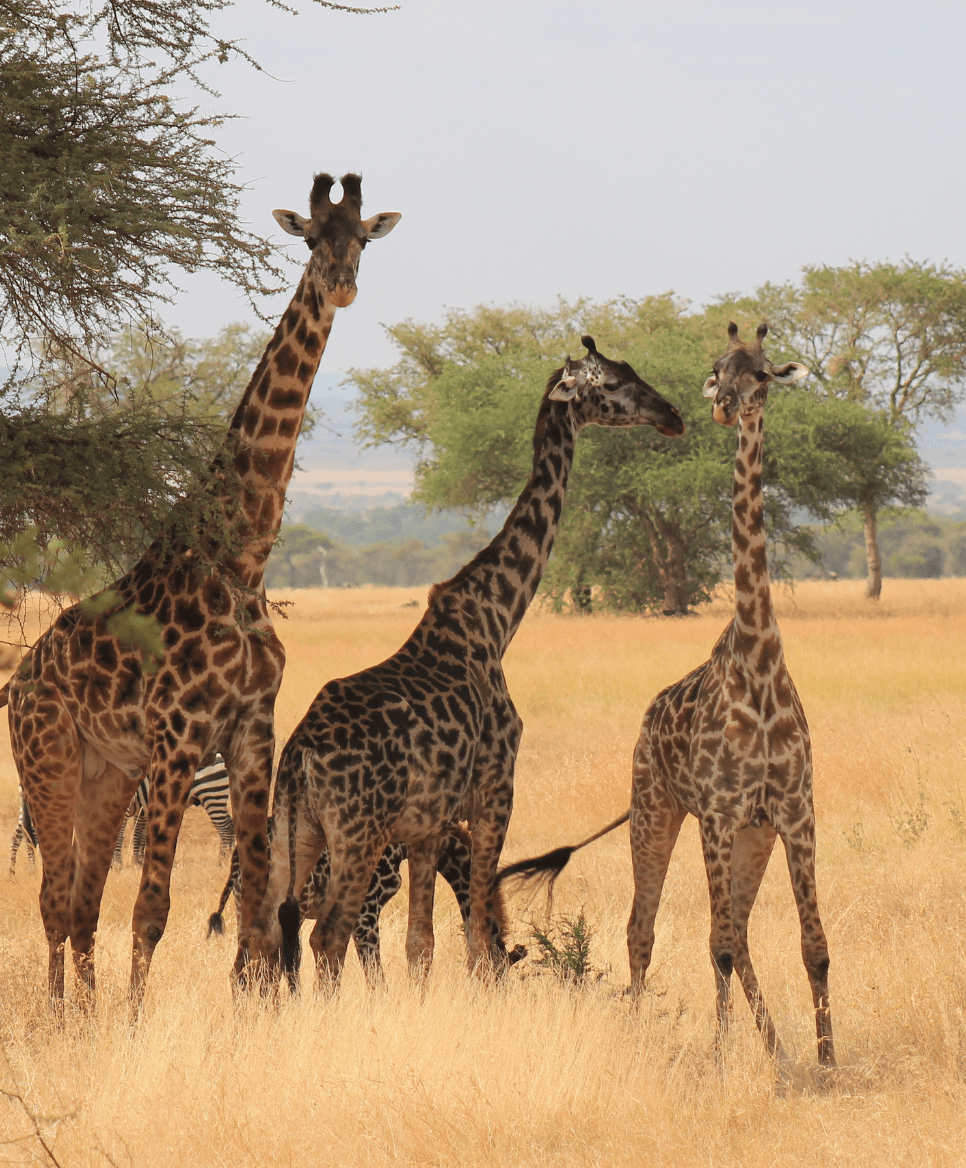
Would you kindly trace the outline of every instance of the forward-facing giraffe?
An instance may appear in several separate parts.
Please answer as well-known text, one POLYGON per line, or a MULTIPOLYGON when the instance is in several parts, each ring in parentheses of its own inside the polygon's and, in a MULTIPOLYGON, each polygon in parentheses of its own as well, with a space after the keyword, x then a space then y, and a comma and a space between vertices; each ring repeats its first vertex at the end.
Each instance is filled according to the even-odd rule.
POLYGON ((376 864, 388 843, 407 843, 410 875, 410 908, 407 954, 412 969, 428 969, 434 947, 432 912, 438 854, 444 834, 468 820, 472 841, 468 951, 470 968, 501 960, 491 949, 488 922, 493 910, 494 879, 511 811, 514 764, 522 728, 505 682, 501 660, 533 597, 553 546, 579 431, 590 423, 613 426, 650 425, 670 436, 684 431, 679 413, 628 366, 598 354, 591 337, 582 338, 589 354, 552 374, 537 413, 531 476, 499 535, 450 581, 433 587, 423 619, 400 650, 380 665, 326 684, 291 737, 281 756, 275 795, 275 835, 268 892, 252 933, 252 951, 273 962, 280 949, 279 905, 286 916, 286 951, 291 957, 299 920, 295 899, 325 846, 329 848, 330 882, 311 939, 321 981, 337 978, 376 864))
MULTIPOLYGON (((763 412, 769 384, 794 382, 808 373, 795 361, 775 367, 760 348, 768 327, 760 325, 755 342, 743 344, 734 323, 729 325, 730 346, 704 385, 704 396, 714 398, 712 417, 717 424, 740 427, 734 475, 732 532, 736 613, 705 663, 657 695, 647 709, 635 751, 629 819, 635 890, 628 934, 632 994, 641 994, 654 943, 654 923, 670 857, 686 814, 698 818, 709 885, 712 916, 710 947, 716 981, 718 1043, 727 1029, 731 971, 736 969, 767 1048, 787 1075, 788 1062, 762 997, 747 946, 748 920, 777 837, 783 840, 801 925, 802 952, 813 995, 820 1064, 828 1069, 835 1065, 828 996, 828 949, 817 905, 810 741, 806 718, 784 660, 781 637, 771 600, 762 496, 763 412)), ((554 879, 573 852, 626 821, 627 814, 581 844, 508 866, 499 879, 545 873, 554 879)))
POLYGON ((368 240, 386 235, 401 217, 394 213, 361 219, 361 179, 352 173, 342 177, 342 202, 329 200, 334 178, 320 173, 312 185, 309 219, 290 211, 273 212, 283 229, 304 239, 312 253, 297 290, 238 405, 214 468, 213 500, 235 533, 226 547, 213 535, 203 558, 178 539, 179 504, 170 525, 135 566, 113 586, 117 602, 96 618, 78 604, 65 611, 38 641, 0 696, 0 705, 9 704, 12 748, 44 861, 40 905, 49 947, 49 991, 56 1009, 64 998, 64 948, 69 937, 85 1007, 93 1000, 94 942, 102 893, 122 818, 143 773, 150 775, 146 858, 133 916, 132 1003, 138 1010, 153 953, 168 920, 170 869, 193 777, 202 761, 220 751, 229 770, 234 821, 244 881, 236 972, 246 964, 250 924, 265 891, 268 867, 266 823, 274 745, 273 711, 285 659, 264 599, 263 572, 280 523, 307 399, 336 311, 354 301, 359 257, 368 240), (109 617, 130 607, 159 621, 164 652, 157 672, 146 673, 140 651, 122 643, 108 630, 109 617))
POLYGON ((654 941, 654 921, 670 856, 686 813, 699 820, 711 905, 710 948, 717 989, 718 1043, 728 1027, 731 972, 735 968, 766 1046, 785 1074, 789 1064, 761 994, 747 945, 748 920, 777 837, 783 842, 800 921, 802 952, 814 1002, 819 1064, 828 1069, 835 1065, 828 992, 829 953, 819 914, 815 873, 815 836, 810 739, 804 711, 785 663, 780 633, 771 599, 762 493, 763 412, 770 383, 791 383, 808 374, 806 367, 794 362, 775 367, 761 351, 767 325, 760 325, 754 342, 741 343, 735 323, 730 323, 728 350, 715 364, 702 392, 713 400, 712 417, 717 424, 740 427, 734 474, 732 534, 736 614, 716 644, 708 661, 656 697, 646 712, 634 757, 630 828, 636 894, 627 932, 633 994, 641 993, 654 941))

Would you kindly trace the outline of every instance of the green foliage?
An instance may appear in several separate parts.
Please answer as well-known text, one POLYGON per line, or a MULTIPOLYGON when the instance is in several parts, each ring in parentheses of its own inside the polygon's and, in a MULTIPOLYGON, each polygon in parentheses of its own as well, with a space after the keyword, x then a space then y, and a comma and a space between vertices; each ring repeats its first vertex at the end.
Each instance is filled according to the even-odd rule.
MULTIPOLYGON (((172 299, 174 271, 216 271, 251 297, 266 290, 265 275, 277 281, 282 273, 269 262, 270 244, 243 229, 237 213, 241 186, 233 181, 233 161, 215 152, 210 134, 224 119, 174 103, 167 92, 179 74, 200 62, 206 52, 197 41, 178 46, 164 33, 170 60, 155 65, 145 58, 147 29, 135 30, 133 21, 149 7, 146 3, 115 4, 114 52, 104 51, 102 13, 84 12, 63 0, 4 0, 0 28, 0 178, 0 336, 20 355, 31 339, 42 352, 71 352, 83 362, 124 319, 153 320, 158 302, 172 299)), ((190 0, 172 20, 184 30, 193 15, 206 28, 206 12, 224 5, 190 0)))
POLYGON ((162 638, 163 627, 155 616, 137 613, 134 606, 119 607, 123 599, 118 592, 112 589, 107 589, 82 601, 80 606, 85 618, 94 619, 109 613, 104 625, 122 646, 140 649, 143 659, 143 671, 147 674, 154 674, 162 663, 165 650, 162 638))
POLYGON ((550 918, 543 924, 531 919, 530 926, 530 935, 540 955, 534 964, 568 985, 580 985, 600 980, 604 971, 596 969, 591 960, 591 946, 593 932, 588 923, 583 908, 576 915, 550 918))
POLYGON ((948 419, 966 389, 966 271, 951 267, 906 259, 901 264, 857 262, 838 268, 825 265, 804 268, 800 284, 765 285, 751 298, 734 302, 744 311, 758 314, 770 324, 770 342, 781 347, 781 358, 802 361, 827 395, 865 403, 885 412, 892 424, 904 418, 914 423, 927 416, 948 419))
MULTIPOLYGON (((622 431, 590 426, 578 443, 568 502, 542 588, 554 605, 679 613, 707 597, 730 567, 730 521, 736 433, 715 425, 700 391, 712 362, 723 349, 728 312, 722 305, 696 314, 669 294, 637 301, 622 299, 598 305, 559 303, 554 311, 531 311, 517 306, 450 313, 442 325, 421 327, 409 321, 388 331, 402 351, 399 362, 389 371, 351 371, 360 393, 360 435, 373 442, 401 439, 413 446, 418 456, 416 498, 430 507, 459 507, 476 514, 516 498, 531 468, 533 419, 547 375, 567 352, 579 351, 579 333, 593 333, 602 352, 618 354, 683 411, 689 428, 683 437, 669 440, 644 427, 622 431)), ((785 573, 791 556, 813 558, 812 533, 795 521, 796 508, 827 521, 870 493, 883 500, 914 504, 923 498, 923 468, 903 435, 861 404, 776 386, 767 416, 765 506, 775 575, 785 573)), ((743 326, 755 320, 737 313, 743 326)))
POLYGON ((0 479, 0 538, 4 576, 19 589, 38 586, 79 595, 125 570, 165 525, 190 547, 203 544, 214 531, 231 543, 231 520, 221 502, 203 489, 211 482, 211 465, 223 441, 227 424, 267 338, 237 323, 209 341, 186 341, 175 332, 167 335, 131 328, 94 353, 98 363, 111 379, 111 387, 68 352, 60 351, 44 370, 25 382, 0 419, 0 441, 6 474, 0 479), (172 507, 186 492, 192 498, 172 507))

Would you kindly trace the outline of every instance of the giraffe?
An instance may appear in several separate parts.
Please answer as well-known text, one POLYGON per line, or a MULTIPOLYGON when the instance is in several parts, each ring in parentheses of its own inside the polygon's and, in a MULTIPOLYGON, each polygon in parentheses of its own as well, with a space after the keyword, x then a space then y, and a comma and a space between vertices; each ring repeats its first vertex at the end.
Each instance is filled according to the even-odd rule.
POLYGON ((500 965, 502 957, 491 951, 490 932, 496 870, 511 810, 514 764, 522 727, 505 682, 501 660, 533 597, 553 546, 579 431, 589 424, 620 426, 646 424, 671 437, 684 432, 680 414, 628 366, 598 353, 592 337, 584 336, 587 356, 552 373, 538 408, 531 475, 499 535, 449 581, 432 587, 425 613, 407 642, 385 662, 324 686, 288 742, 280 759, 274 806, 277 845, 272 849, 268 892, 252 931, 252 950, 271 966, 279 956, 292 981, 299 919, 296 896, 326 846, 331 865, 328 888, 310 939, 321 985, 336 982, 374 869, 388 843, 408 844, 410 895, 407 957, 414 974, 428 971, 433 951, 432 907, 439 850, 446 833, 466 819, 472 836, 468 957, 470 968, 500 965))
POLYGON ((813 997, 819 1063, 825 1071, 835 1067, 828 989, 829 952, 817 901, 810 737, 805 714, 785 662, 782 641, 771 598, 762 494, 763 415, 769 384, 789 384, 808 374, 796 361, 775 367, 761 351, 768 325, 760 324, 754 342, 741 343, 735 323, 728 326, 729 346, 703 387, 703 396, 713 399, 712 416, 716 424, 740 427, 734 472, 732 536, 736 613, 713 649, 708 661, 656 696, 645 714, 634 758, 629 828, 636 894, 627 932, 633 994, 641 994, 652 951, 655 917, 669 860, 684 816, 690 813, 698 817, 711 904, 710 949, 717 993, 717 1039, 719 1047, 729 1022, 731 972, 735 969, 766 1047, 786 1078, 790 1065, 764 1001, 750 957, 747 938, 748 920, 777 837, 782 839, 800 921, 802 954, 813 997))
POLYGON ((717 1048, 728 1027, 731 971, 735 968, 766 1046, 786 1078, 790 1065, 760 991, 747 945, 748 920, 777 837, 783 841, 801 927, 802 952, 814 1002, 819 1061, 824 1071, 835 1067, 828 993, 829 955, 817 904, 810 740, 805 714, 785 663, 780 633, 771 601, 762 495, 763 412, 770 383, 789 384, 808 374, 796 361, 775 367, 761 352, 767 325, 760 325, 754 343, 741 343, 735 323, 729 324, 729 347, 704 385, 704 396, 714 399, 711 416, 717 424, 740 427, 734 474, 732 533, 736 612, 706 662, 656 696, 645 713, 634 755, 630 811, 582 843, 507 867, 499 878, 548 874, 554 879, 572 853, 629 819, 635 893, 627 932, 632 996, 641 995, 654 941, 654 924, 669 860, 686 814, 698 818, 710 895, 712 921, 710 947, 717 992, 717 1048))
POLYGON ((282 229, 305 240, 311 254, 300 283, 236 409, 213 468, 212 485, 195 488, 225 522, 211 522, 204 554, 185 545, 178 524, 192 522, 191 494, 175 505, 168 526, 129 572, 113 585, 98 616, 82 604, 66 609, 34 646, 0 696, 9 709, 12 748, 44 862, 40 904, 49 950, 49 994, 56 1013, 64 1009, 64 951, 70 939, 82 1008, 90 1009, 95 995, 94 944, 102 893, 122 818, 143 774, 150 778, 146 857, 134 910, 130 999, 136 1017, 154 952, 168 918, 170 874, 179 831, 196 769, 220 750, 229 772, 236 835, 244 881, 235 976, 245 965, 251 921, 266 887, 268 867, 266 825, 274 744, 274 704, 284 664, 284 651, 272 628, 262 577, 280 522, 306 403, 337 309, 353 303, 360 254, 368 241, 386 235, 401 218, 396 212, 361 218, 361 177, 343 175, 341 202, 329 199, 335 178, 318 173, 310 193, 310 217, 280 209, 273 213, 282 229), (146 668, 141 652, 112 634, 111 616, 131 610, 158 622, 163 650, 155 673, 146 668))

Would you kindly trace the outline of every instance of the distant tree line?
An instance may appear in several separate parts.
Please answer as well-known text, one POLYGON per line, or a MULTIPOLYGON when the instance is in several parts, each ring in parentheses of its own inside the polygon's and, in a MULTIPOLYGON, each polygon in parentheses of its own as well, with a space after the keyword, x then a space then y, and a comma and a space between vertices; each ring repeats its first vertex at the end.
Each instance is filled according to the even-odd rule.
MULTIPOLYGON (((916 578, 966 577, 966 521, 928 515, 921 512, 907 512, 885 517, 878 526, 883 577, 916 578)), ((862 516, 850 515, 831 528, 815 533, 815 545, 819 555, 818 565, 799 562, 794 565, 795 576, 859 578, 867 574, 862 516)))
POLYGON ((267 567, 265 579, 267 589, 322 587, 351 587, 367 584, 395 587, 407 587, 427 585, 451 577, 489 541, 489 535, 481 529, 446 532, 432 546, 418 539, 354 544, 334 539, 304 524, 283 525, 267 567))

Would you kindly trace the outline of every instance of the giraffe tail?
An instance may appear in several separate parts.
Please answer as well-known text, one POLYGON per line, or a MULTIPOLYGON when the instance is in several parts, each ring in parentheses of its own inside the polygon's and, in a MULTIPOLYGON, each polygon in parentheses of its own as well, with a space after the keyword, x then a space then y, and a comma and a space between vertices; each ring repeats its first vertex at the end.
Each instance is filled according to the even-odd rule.
POLYGON ((288 826, 289 879, 287 897, 279 907, 277 914, 282 933, 281 954, 281 966, 288 982, 291 993, 298 993, 298 979, 301 956, 300 927, 302 918, 299 903, 294 893, 296 866, 295 862, 297 830, 298 794, 297 776, 290 774, 287 783, 289 803, 288 826))
POLYGON ((619 827, 629 819, 629 810, 619 817, 578 844, 559 847, 542 855, 522 860, 506 866, 498 872, 496 879, 497 889, 504 881, 511 880, 521 886, 528 885, 538 889, 542 886, 546 887, 549 900, 552 896, 554 884, 574 853, 619 827))
POLYGON ((0 688, 0 708, 6 707, 8 703, 10 680, 0 688))
POLYGON ((222 892, 218 908, 209 918, 207 935, 209 939, 213 934, 220 936, 224 931, 224 923, 223 914, 229 898, 233 892, 237 892, 240 885, 240 863, 236 846, 232 851, 229 874, 222 892))

